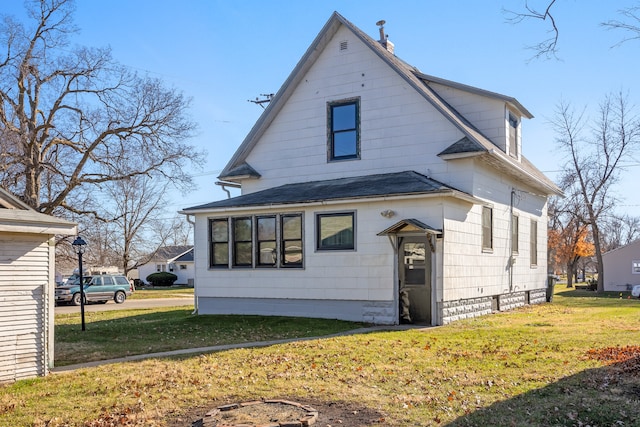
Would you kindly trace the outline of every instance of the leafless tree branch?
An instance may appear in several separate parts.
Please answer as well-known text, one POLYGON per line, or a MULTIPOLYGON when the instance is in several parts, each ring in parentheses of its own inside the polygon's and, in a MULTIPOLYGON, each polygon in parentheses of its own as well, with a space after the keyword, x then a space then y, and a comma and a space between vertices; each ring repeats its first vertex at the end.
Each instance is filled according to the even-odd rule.
POLYGON ((545 8, 544 12, 540 12, 530 6, 528 2, 525 2, 525 6, 526 12, 516 12, 511 10, 503 9, 503 13, 507 14, 507 22, 513 24, 517 24, 530 19, 546 21, 550 23, 551 27, 548 31, 552 36, 533 45, 527 47, 535 52, 534 56, 530 59, 538 59, 544 57, 548 59, 557 58, 559 34, 559 29, 556 23, 556 20, 551 10, 557 0, 551 0, 545 8))
POLYGON ((601 24, 604 27, 608 30, 622 30, 624 31, 629 35, 613 46, 615 47, 619 46, 628 41, 640 39, 640 6, 635 6, 617 11, 627 20, 610 20, 601 24))

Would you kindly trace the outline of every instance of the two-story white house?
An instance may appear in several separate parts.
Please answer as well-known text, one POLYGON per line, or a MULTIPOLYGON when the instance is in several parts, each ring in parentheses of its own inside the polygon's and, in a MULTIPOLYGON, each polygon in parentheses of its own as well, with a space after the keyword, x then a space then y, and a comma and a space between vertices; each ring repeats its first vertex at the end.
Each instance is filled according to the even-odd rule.
POLYGON ((239 196, 185 209, 181 213, 195 217, 196 304, 199 314, 249 314, 318 317, 391 324, 404 320, 433 325, 544 301, 547 282, 547 197, 561 190, 522 156, 522 120, 534 116, 514 98, 427 75, 396 57, 382 27, 377 42, 340 15, 334 12, 222 172, 221 183, 242 188, 239 196))

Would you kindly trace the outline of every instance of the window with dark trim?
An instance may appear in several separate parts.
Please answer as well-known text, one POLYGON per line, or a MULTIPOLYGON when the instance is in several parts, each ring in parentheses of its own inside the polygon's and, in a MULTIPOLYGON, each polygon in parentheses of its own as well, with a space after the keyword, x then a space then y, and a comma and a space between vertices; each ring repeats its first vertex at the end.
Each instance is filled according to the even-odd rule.
POLYGON ((492 213, 492 208, 484 206, 482 209, 482 250, 493 250, 493 237, 492 220, 493 222, 492 213))
POLYGON ((530 240, 530 264, 533 266, 537 265, 538 258, 537 249, 538 244, 537 239, 538 232, 537 227, 537 221, 533 220, 531 221, 530 240))
POLYGON ((354 99, 330 103, 328 105, 328 128, 329 132, 328 139, 329 161, 337 160, 356 159, 360 157, 360 138, 359 99, 354 99))
POLYGON ((354 212, 349 212, 345 213, 316 214, 316 246, 317 250, 351 250, 355 249, 355 216, 354 212))
POLYGON ((229 261, 229 230, 228 226, 229 222, 227 218, 222 219, 216 219, 210 220, 210 267, 228 267, 229 261))
POLYGON ((512 235, 512 243, 511 241, 512 247, 512 253, 516 253, 516 255, 519 251, 519 217, 516 215, 512 215, 512 231, 511 229, 512 235))
POLYGON ((233 218, 233 266, 252 266, 252 254, 253 250, 252 239, 252 221, 251 217, 233 218))
POLYGON ((275 266, 277 261, 276 219, 276 216, 258 216, 256 219, 256 252, 257 250, 256 261, 257 266, 275 266))
POLYGON ((508 140, 509 144, 509 155, 513 157, 518 157, 518 146, 517 142, 518 138, 518 120, 516 116, 509 112, 508 115, 508 119, 509 127, 508 125, 509 136, 508 140))
POLYGON ((263 267, 276 267, 303 268, 303 215, 299 213, 285 214, 264 215, 230 218, 218 218, 209 220, 210 235, 210 267, 240 268, 263 267))
POLYGON ((298 267, 302 266, 303 258, 303 253, 302 249, 303 245, 302 236, 302 216, 299 214, 281 215, 281 245, 282 249, 281 262, 281 266, 286 267, 298 267))

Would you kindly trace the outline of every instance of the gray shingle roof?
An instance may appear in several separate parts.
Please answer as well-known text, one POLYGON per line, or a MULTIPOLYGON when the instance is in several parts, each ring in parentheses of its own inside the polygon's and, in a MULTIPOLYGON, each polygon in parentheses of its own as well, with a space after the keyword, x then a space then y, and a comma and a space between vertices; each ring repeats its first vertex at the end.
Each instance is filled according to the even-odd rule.
MULTIPOLYGON (((470 145, 459 146, 457 142, 446 150, 451 150, 451 154, 458 154, 461 147, 464 153, 492 153, 497 149, 496 145, 439 95, 431 83, 443 85, 502 100, 521 112, 526 117, 534 117, 514 98, 425 74, 388 51, 384 47, 338 13, 334 12, 270 103, 221 173, 219 179, 233 181, 237 180, 237 167, 241 166, 254 146, 280 111, 306 73, 313 65, 326 45, 341 26, 345 26, 394 70, 427 101, 464 134, 469 144, 473 144, 478 150, 469 151, 470 145)), ((507 156, 493 155, 493 161, 506 164, 507 168, 523 170, 525 176, 534 177, 540 182, 529 182, 532 186, 540 185, 548 194, 561 194, 561 190, 523 157, 521 163, 507 156)))
POLYGON ((468 153, 486 151, 486 149, 475 141, 473 141, 466 137, 462 138, 438 154, 439 156, 442 155, 453 154, 468 153))
POLYGON ((385 196, 397 196, 413 194, 434 194, 451 195, 469 199, 473 199, 470 195, 445 184, 413 171, 353 177, 300 183, 288 184, 232 198, 184 209, 185 212, 200 210, 222 208, 301 203, 311 203, 321 201, 330 200, 371 198, 385 196))
POLYGON ((177 245, 175 246, 166 246, 158 248, 151 258, 151 261, 165 261, 173 259, 183 254, 188 251, 193 249, 193 245, 177 245))

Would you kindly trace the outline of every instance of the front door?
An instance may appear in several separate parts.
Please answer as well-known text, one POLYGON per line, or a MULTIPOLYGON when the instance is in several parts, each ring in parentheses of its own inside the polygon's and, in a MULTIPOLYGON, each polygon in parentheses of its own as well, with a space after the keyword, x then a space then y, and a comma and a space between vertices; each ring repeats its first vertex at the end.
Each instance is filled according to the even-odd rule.
POLYGON ((398 236, 399 282, 400 321, 424 324, 431 324, 431 251, 426 236, 398 236), (407 319, 407 311, 411 318, 407 319))

